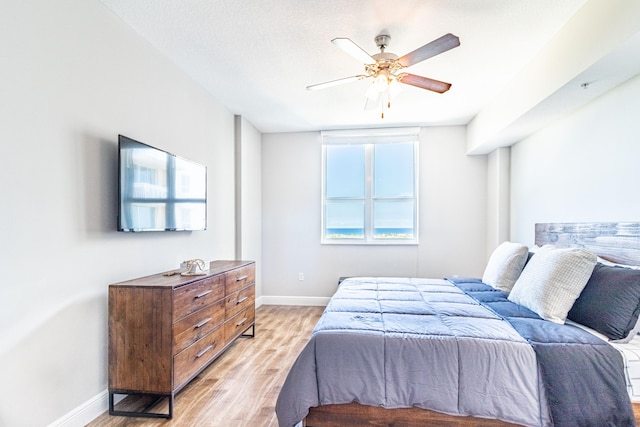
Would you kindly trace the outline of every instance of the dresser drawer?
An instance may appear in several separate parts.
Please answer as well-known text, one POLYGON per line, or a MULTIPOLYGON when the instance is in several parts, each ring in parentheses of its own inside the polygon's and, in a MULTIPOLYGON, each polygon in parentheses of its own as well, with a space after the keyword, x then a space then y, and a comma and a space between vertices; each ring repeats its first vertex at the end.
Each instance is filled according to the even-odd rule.
POLYGON ((255 308, 256 307, 252 306, 245 309, 238 314, 232 318, 226 321, 224 326, 225 332, 225 341, 228 343, 248 329, 250 325, 254 323, 255 319, 255 308))
POLYGON ((174 320, 179 320, 188 315, 224 297, 224 286, 225 276, 221 274, 184 286, 180 287, 174 290, 174 320))
POLYGON ((223 324, 225 317, 225 300, 218 300, 218 301, 184 318, 173 325, 173 342, 174 342, 173 355, 179 352, 200 339, 223 324))
POLYGON ((225 304, 226 318, 228 319, 234 316, 244 309, 251 305, 255 305, 255 285, 250 285, 245 288, 233 293, 225 298, 225 304))
POLYGON ((224 328, 220 327, 178 354, 174 358, 174 389, 180 386, 192 376, 196 372, 210 361, 223 349, 225 344, 224 337, 224 328))
POLYGON ((255 264, 249 264, 251 265, 244 266, 225 273, 226 291, 226 295, 229 295, 245 287, 250 284, 255 282, 255 264))

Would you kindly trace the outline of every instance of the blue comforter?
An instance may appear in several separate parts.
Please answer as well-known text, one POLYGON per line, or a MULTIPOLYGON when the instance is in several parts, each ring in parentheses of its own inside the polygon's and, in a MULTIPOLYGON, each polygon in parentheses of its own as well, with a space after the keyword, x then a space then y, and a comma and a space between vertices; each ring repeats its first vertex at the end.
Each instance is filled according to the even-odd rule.
POLYGON ((357 278, 344 281, 330 302, 307 344, 292 367, 279 395, 276 410, 281 427, 293 426, 307 415, 309 408, 324 404, 358 402, 364 404, 391 408, 415 406, 450 414, 499 419, 527 426, 618 426, 635 425, 625 386, 621 356, 610 346, 578 328, 546 322, 530 311, 507 300, 505 294, 475 280, 458 280, 458 284, 438 279, 357 278))
POLYGON ((527 340, 535 351, 553 422, 557 426, 626 426, 635 425, 633 413, 625 386, 623 361, 619 352, 605 342, 580 328, 545 321, 533 312, 508 300, 508 294, 502 291, 496 290, 477 279, 449 279, 465 292, 503 317, 527 340))

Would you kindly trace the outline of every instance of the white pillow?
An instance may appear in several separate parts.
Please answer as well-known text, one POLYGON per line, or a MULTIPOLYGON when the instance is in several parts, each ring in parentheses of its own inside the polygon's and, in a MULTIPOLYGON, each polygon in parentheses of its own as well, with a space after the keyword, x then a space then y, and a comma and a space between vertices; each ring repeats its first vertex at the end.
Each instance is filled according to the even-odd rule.
POLYGON ((513 287, 508 299, 526 307, 535 312, 544 319, 561 324, 565 321, 567 314, 586 285, 596 264, 596 255, 588 251, 576 248, 563 248, 543 247, 531 258, 513 287))
POLYGON ((534 247, 529 248, 529 252, 530 252, 534 254, 538 251, 543 248, 549 249, 550 248, 556 248, 556 246, 552 244, 546 244, 542 246, 536 245, 532 246, 534 247))
POLYGON ((482 278, 483 282, 497 289, 510 292, 521 272, 526 262, 528 254, 528 247, 518 243, 504 242, 495 249, 489 259, 482 278))

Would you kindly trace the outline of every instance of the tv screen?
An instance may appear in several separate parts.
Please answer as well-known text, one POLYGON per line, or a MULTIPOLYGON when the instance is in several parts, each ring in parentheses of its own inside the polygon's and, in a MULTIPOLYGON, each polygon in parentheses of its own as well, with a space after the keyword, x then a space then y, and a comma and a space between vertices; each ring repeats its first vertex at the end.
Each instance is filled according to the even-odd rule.
POLYGON ((207 171, 205 166, 182 158, 119 134, 119 202, 118 231, 129 232, 156 231, 185 231, 206 229, 206 209, 207 171))

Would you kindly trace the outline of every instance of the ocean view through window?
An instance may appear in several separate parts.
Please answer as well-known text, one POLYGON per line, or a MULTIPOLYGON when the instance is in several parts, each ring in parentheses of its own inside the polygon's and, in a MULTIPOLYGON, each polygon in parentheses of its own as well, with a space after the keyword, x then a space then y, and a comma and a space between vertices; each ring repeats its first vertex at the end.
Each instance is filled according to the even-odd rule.
POLYGON ((419 137, 419 128, 394 129, 322 132, 323 163, 322 243, 335 244, 416 244, 418 235, 417 212, 417 170, 416 166, 419 137))

